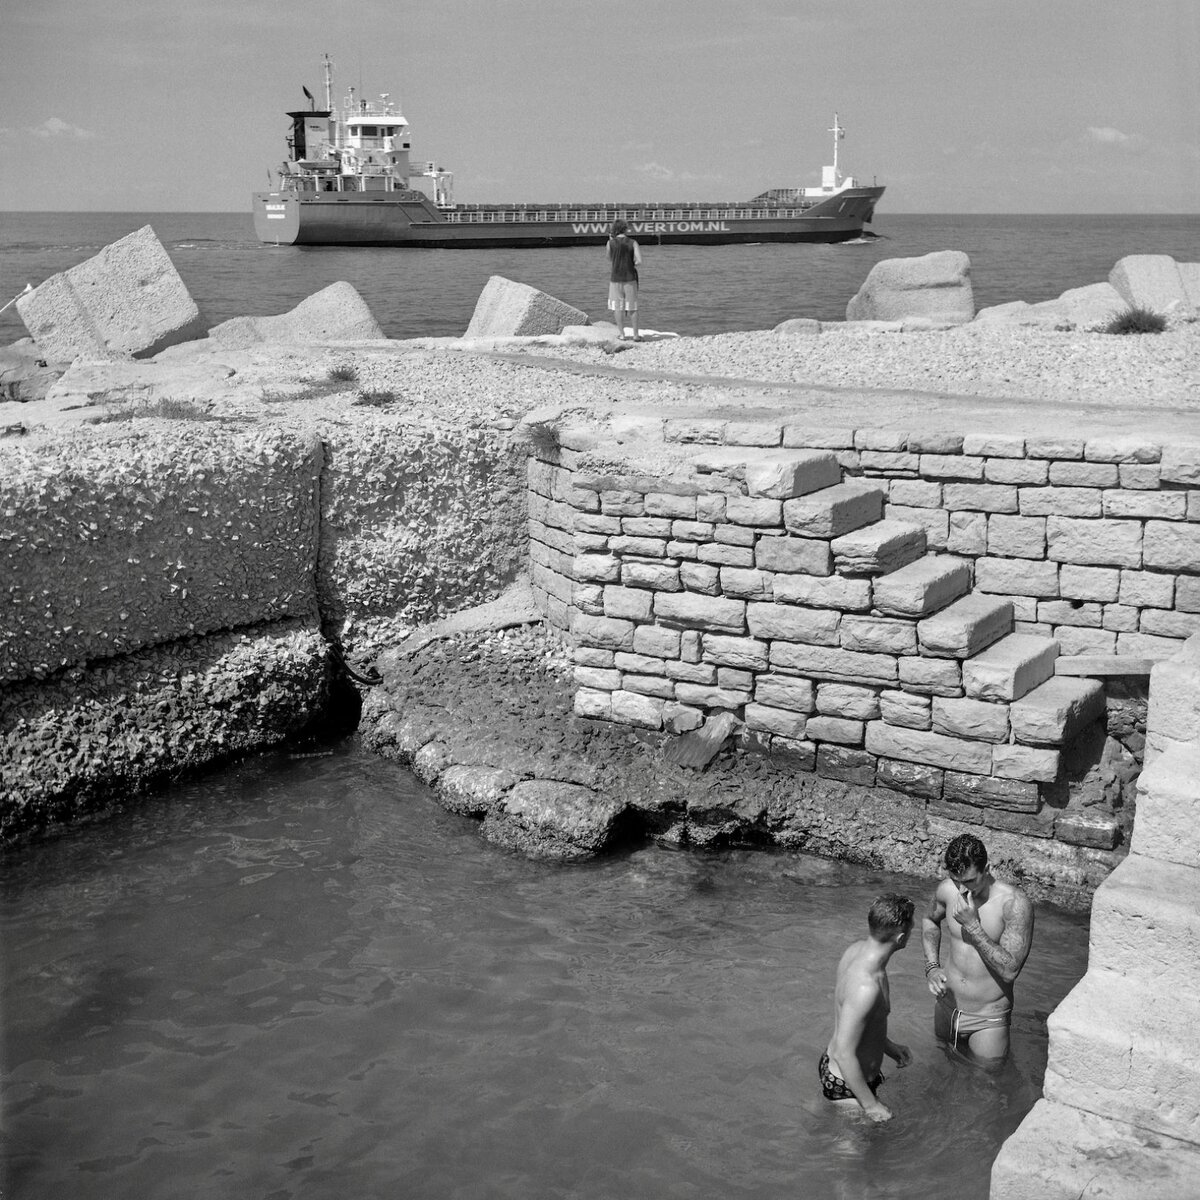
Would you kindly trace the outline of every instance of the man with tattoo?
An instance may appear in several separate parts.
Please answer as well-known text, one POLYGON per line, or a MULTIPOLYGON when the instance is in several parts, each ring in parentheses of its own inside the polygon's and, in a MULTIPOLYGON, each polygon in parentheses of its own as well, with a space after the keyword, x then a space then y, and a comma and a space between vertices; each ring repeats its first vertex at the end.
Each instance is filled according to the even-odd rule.
POLYGON ((834 998, 834 1031, 817 1067, 824 1097, 840 1107, 861 1111, 874 1122, 890 1120, 891 1110, 877 1099, 877 1090, 884 1080, 881 1068, 885 1055, 904 1068, 913 1061, 909 1048, 888 1038, 890 995, 887 967, 890 958, 906 945, 913 926, 913 902, 906 897, 890 893, 876 898, 868 913, 868 937, 852 944, 844 953, 838 965, 834 998))
POLYGON ((935 996, 935 1033, 938 1039, 979 1061, 999 1063, 1007 1054, 1015 982, 1030 951, 1034 920, 1032 905, 1020 890, 990 874, 986 848, 978 838, 966 833, 950 842, 943 859, 949 877, 938 885, 921 926, 929 991, 935 996), (943 923, 949 938, 943 942, 943 923))

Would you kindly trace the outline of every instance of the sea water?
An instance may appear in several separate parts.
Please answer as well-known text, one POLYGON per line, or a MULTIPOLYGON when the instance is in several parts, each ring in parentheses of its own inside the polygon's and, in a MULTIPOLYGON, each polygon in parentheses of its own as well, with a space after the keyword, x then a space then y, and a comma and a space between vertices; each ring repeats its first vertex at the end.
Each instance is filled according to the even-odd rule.
POLYGON ((686 852, 647 845, 583 866, 540 865, 489 846, 471 820, 444 812, 411 774, 347 741, 325 758, 273 754, 220 772, 4 857, 1 889, 4 955, 3 1090, 6 1172, 2 1194, 23 1199, 345 1200, 349 1197, 624 1200, 803 1197, 985 1200, 992 1158, 1040 1094, 1047 1053, 1046 1017, 1086 969, 1086 918, 1040 906, 1031 957, 1018 983, 1011 1059, 994 1075, 951 1058, 935 1044, 919 937, 891 961, 892 1038, 912 1048, 913 1066, 888 1072, 881 1094, 896 1118, 876 1126, 821 1099, 815 1065, 830 1036, 832 980, 842 950, 865 932, 865 911, 877 893, 899 890, 923 905, 935 883, 794 854, 762 851, 686 852))
MULTIPOLYGON (((459 336, 466 330, 480 292, 493 274, 535 286, 600 320, 605 318, 608 271, 603 238, 594 247, 482 250, 265 246, 257 240, 249 214, 0 213, 0 306, 25 288, 88 258, 115 239, 150 223, 210 325, 241 315, 260 316, 286 312, 319 289, 345 279, 360 291, 388 337, 459 336)), ((1105 281, 1116 260, 1127 254, 1164 253, 1185 262, 1200 259, 1200 216, 1086 216, 891 215, 882 211, 871 228, 877 238, 834 245, 657 246, 645 241, 641 297, 643 327, 694 335, 769 328, 790 317, 844 320, 846 305, 877 261, 950 249, 970 256, 976 304, 979 308, 1015 300, 1044 301, 1070 288, 1105 281)), ((27 335, 14 306, 0 315, 0 347, 27 335)))

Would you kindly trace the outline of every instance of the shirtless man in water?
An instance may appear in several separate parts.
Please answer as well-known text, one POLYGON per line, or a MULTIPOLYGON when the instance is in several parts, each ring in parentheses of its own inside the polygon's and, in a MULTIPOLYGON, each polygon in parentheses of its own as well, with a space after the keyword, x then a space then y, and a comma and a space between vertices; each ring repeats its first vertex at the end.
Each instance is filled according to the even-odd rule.
POLYGON ((923 923, 922 937, 925 954, 925 971, 930 992, 935 996, 935 1033, 938 1039, 976 1059, 997 1063, 1007 1056, 1014 986, 1030 950, 1034 921, 1033 909, 1028 899, 1013 885, 997 880, 988 869, 987 851, 981 840, 967 833, 952 840, 943 857, 949 877, 938 885, 923 923), (943 942, 943 923, 949 935, 943 942))
POLYGON ((884 1078, 880 1070, 885 1055, 895 1060, 900 1067, 906 1067, 913 1061, 908 1047, 892 1042, 887 1036, 890 996, 886 967, 892 955, 906 945, 913 925, 913 903, 905 897, 889 893, 874 900, 868 915, 869 937, 851 945, 842 956, 837 971, 833 1036, 817 1068, 826 1100, 860 1107, 871 1120, 879 1122, 890 1120, 892 1113, 874 1094, 884 1078))

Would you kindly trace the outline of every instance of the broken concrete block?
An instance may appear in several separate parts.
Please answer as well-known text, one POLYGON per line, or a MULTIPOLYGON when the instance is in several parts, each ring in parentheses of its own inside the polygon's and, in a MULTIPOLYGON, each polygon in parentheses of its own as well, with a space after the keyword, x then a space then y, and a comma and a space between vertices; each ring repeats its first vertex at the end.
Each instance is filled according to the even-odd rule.
POLYGON ((498 276, 491 276, 480 295, 465 337, 538 336, 559 333, 568 326, 588 325, 590 321, 585 313, 530 286, 498 276))
POLYGON ((300 344, 346 341, 383 340, 385 335, 366 303, 351 284, 341 280, 311 295, 290 311, 279 315, 260 317, 237 317, 213 327, 209 332, 209 338, 224 348, 237 349, 266 342, 300 344))
POLYGON ((1191 302, 1177 264, 1170 255, 1128 255, 1119 260, 1110 272, 1109 281, 1128 306, 1145 308, 1161 313, 1175 302, 1191 310, 1191 302))
POLYGON ((920 317, 942 322, 963 323, 971 321, 975 314, 969 257, 961 251, 939 251, 919 257, 883 260, 874 265, 859 291, 849 302, 846 313, 847 321, 875 320, 896 321, 920 317))
POLYGON ((204 325, 197 307, 150 224, 102 249, 97 255, 49 279, 16 301, 17 311, 45 358, 52 360, 146 358, 172 344, 203 336, 204 325))

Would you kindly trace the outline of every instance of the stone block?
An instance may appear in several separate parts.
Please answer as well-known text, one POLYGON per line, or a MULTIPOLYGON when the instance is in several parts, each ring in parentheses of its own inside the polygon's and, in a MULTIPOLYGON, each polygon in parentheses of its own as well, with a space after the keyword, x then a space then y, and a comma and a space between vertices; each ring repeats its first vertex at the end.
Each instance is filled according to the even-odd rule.
POLYGON ((975 315, 969 258, 964 252, 948 250, 935 252, 918 257, 882 260, 873 266, 859 291, 847 304, 846 317, 848 321, 875 320, 902 320, 920 317, 942 322, 963 323, 971 321, 975 315))
POLYGON ((577 664, 574 669, 574 679, 576 687, 580 688, 603 691, 613 691, 620 687, 622 675, 619 670, 581 665, 577 664))
POLYGON ((754 567, 754 554, 752 548, 733 545, 719 544, 701 544, 698 548, 698 557, 701 561, 715 565, 740 567, 749 569, 754 567))
POLYGON ((615 652, 614 657, 614 666, 621 671, 641 675, 651 675, 664 676, 666 669, 666 660, 654 656, 623 652, 615 652))
POLYGON ((1007 706, 968 698, 949 698, 937 697, 932 700, 932 729, 936 732, 954 737, 994 743, 1007 739, 1009 726, 1007 706))
POLYGON ((1014 486, 992 483, 966 483, 948 482, 943 485, 943 504, 947 509, 1006 514, 1015 514, 1018 510, 1018 492, 1014 486))
POLYGON ((958 660, 910 656, 898 659, 898 675, 901 686, 906 691, 924 695, 958 696, 962 694, 961 666, 958 660))
POLYGON ((993 597, 973 594, 956 601, 940 612, 919 622, 917 627, 922 653, 930 656, 966 658, 976 654, 1011 630, 1014 610, 1010 601, 993 597))
POLYGON ((836 573, 846 576, 870 576, 890 573, 925 555, 926 537, 924 529, 918 526, 884 519, 870 526, 842 535, 831 542, 836 573))
POLYGON ((783 521, 789 532, 800 537, 832 539, 882 519, 885 495, 882 489, 857 482, 844 482, 783 503, 783 521))
POLYGON ((955 455, 921 454, 920 459, 920 474, 927 479, 978 481, 984 479, 985 459, 971 455, 955 455))
POLYGON ((658 592, 681 592, 683 588, 678 568, 667 564, 630 561, 626 560, 621 565, 620 581, 625 588, 642 589, 658 592))
POLYGON ((942 485, 934 481, 897 479, 891 482, 888 489, 888 505, 899 505, 908 507, 931 508, 940 508, 942 485))
POLYGON ((559 334, 567 325, 587 325, 591 322, 585 313, 528 285, 493 275, 482 290, 464 337, 477 338, 512 336, 537 336, 559 334))
POLYGON ((607 691, 600 691, 585 689, 578 689, 575 694, 573 702, 573 710, 576 716, 607 721, 611 719, 611 693, 607 691))
POLYGON ((700 708, 710 708, 736 710, 751 702, 751 694, 747 690, 698 685, 681 681, 676 684, 676 698, 679 702, 700 708))
POLYGON ((674 659, 680 656, 681 639, 679 630, 665 628, 657 625, 641 624, 634 629, 632 640, 632 651, 642 656, 666 659, 674 659))
POLYGON ((838 717, 859 722, 878 719, 880 715, 879 697, 875 689, 846 684, 823 682, 817 687, 816 708, 821 715, 838 717))
POLYGON ((875 780, 875 756, 856 748, 826 742, 816 748, 815 771, 820 776, 864 787, 873 787, 875 780))
POLYGON ((1030 745, 1055 746, 1070 742, 1088 725, 1102 716, 1105 710, 1104 686, 1096 679, 1056 676, 1038 685, 1010 706, 1009 717, 1014 741, 1030 745))
POLYGON ((1056 597, 1059 592, 1058 574, 1060 569, 1057 563, 1037 560, 983 557, 976 560, 976 589, 981 592, 1017 596, 1056 597))
POLYGON ((996 777, 984 774, 975 774, 947 771, 944 783, 943 799, 980 808, 994 808, 1012 812, 1035 813, 1041 802, 1037 783, 996 777))
POLYGON ((746 705, 744 712, 744 720, 747 728, 766 732, 788 738, 798 739, 803 738, 805 733, 806 717, 800 713, 792 710, 771 707, 758 703, 751 703, 746 705))
POLYGON ((612 555, 602 554, 582 554, 576 556, 573 563, 573 576, 577 582, 616 583, 621 579, 621 561, 612 555))
POLYGON ((1119 474, 1116 464, 1087 462, 1052 462, 1049 467, 1048 476, 1050 485, 1054 487, 1114 488, 1119 483, 1119 474))
POLYGON ((771 579, 770 575, 755 569, 728 567, 720 567, 719 572, 720 589, 725 596, 744 600, 769 601, 772 596, 771 579))
POLYGON ((944 769, 975 774, 990 774, 993 747, 986 743, 956 738, 942 734, 892 726, 879 721, 868 723, 865 728, 865 746, 868 751, 878 756, 923 764, 944 769))
POLYGON ((1000 558, 1023 558, 1039 560, 1045 557, 1045 518, 994 514, 988 520, 987 544, 988 554, 1000 558))
POLYGON ((893 656, 856 653, 836 648, 778 641, 772 643, 770 653, 771 667, 776 670, 804 675, 810 678, 837 681, 887 684, 897 680, 897 661, 893 656))
POLYGON ((779 527, 782 523, 782 502, 776 499, 730 496, 726 498, 726 521, 735 525, 750 526, 779 527))
POLYGON ((754 698, 759 704, 801 713, 808 713, 814 711, 814 684, 810 680, 783 675, 760 675, 755 682, 754 698))
POLYGON ((1059 570, 1059 595, 1064 599, 1075 599, 1087 601, 1106 602, 1117 601, 1120 589, 1121 571, 1116 568, 1076 566, 1064 563, 1059 570))
POLYGON ((1192 311, 1192 304, 1177 264, 1171 256, 1163 254, 1139 254, 1122 257, 1113 267, 1109 275, 1109 282, 1117 291, 1127 306, 1146 308, 1163 314, 1173 305, 1180 305, 1186 311, 1192 311))
POLYGON ((632 622, 582 614, 576 614, 571 623, 571 633, 577 644, 611 650, 632 650, 633 646, 634 626, 632 622))
POLYGON ((808 739, 819 743, 826 742, 850 746, 861 746, 863 737, 863 722, 825 715, 814 715, 807 718, 805 735, 808 739))
POLYGON ((1102 812, 1081 811, 1064 813, 1055 820, 1054 835, 1060 841, 1069 844, 1104 850, 1112 850, 1120 839, 1120 823, 1112 816, 1102 812))
POLYGON ((846 612, 865 612, 871 608, 872 594, 872 581, 868 579, 850 579, 835 575, 827 577, 776 574, 772 582, 773 597, 776 601, 812 607, 837 609, 846 612))
POLYGON ((765 461, 747 461, 745 469, 745 478, 749 496, 784 500, 798 497, 838 484, 842 477, 842 469, 831 452, 815 450, 807 453, 796 453, 783 458, 775 458, 765 461))
POLYGON ((715 634, 705 634, 703 644, 704 660, 722 666, 726 666, 755 671, 765 671, 768 665, 768 646, 766 642, 751 638, 730 636, 715 634))
POLYGON ((686 590, 710 596, 716 596, 721 593, 720 578, 720 568, 711 564, 704 564, 684 562, 680 564, 679 573, 680 581, 686 590))
POLYGON ((1060 649, 1055 641, 1034 635, 1013 633, 963 663, 963 686, 968 696, 979 700, 1003 702, 1017 700, 1054 675, 1054 664, 1060 649))
POLYGON ((1154 738, 1179 743, 1189 743, 1200 740, 1200 637, 1193 636, 1183 643, 1170 659, 1155 664, 1151 671, 1147 725, 1147 731, 1154 738))
MULTIPOLYGON (((622 690, 663 700, 674 700, 675 688, 674 682, 665 678, 660 674, 648 675, 626 674, 622 676, 622 690)), ((656 667, 661 668, 663 664, 656 662, 656 667)), ((614 720, 620 719, 614 716, 614 720)))
POLYGON ((941 798, 944 774, 942 769, 921 764, 883 758, 879 758, 876 767, 876 785, 895 790, 921 799, 936 800, 941 798))
POLYGON ((932 722, 930 697, 901 691, 885 690, 879 694, 879 714, 886 723, 912 729, 930 730, 932 722))
POLYGON ((166 347, 201 337, 206 329, 201 315, 152 227, 148 224, 105 247, 93 257, 49 279, 16 301, 16 310, 44 358, 62 363, 82 358, 102 359, 151 357, 166 347))
POLYGON ((1048 1018, 1049 1050, 1045 1081, 1046 1098, 1105 1114, 1159 1135, 1200 1145, 1200 1004, 1191 990, 1162 995, 1146 976, 1124 977, 1114 971, 1089 971, 1048 1018))
POLYGON ((1200 822, 1195 818, 1200 805, 1200 747, 1194 742, 1173 744, 1149 758, 1137 781, 1137 813, 1131 840, 1131 850, 1138 854, 1191 868, 1200 868, 1200 822))
POLYGON ((889 574, 874 581, 873 598, 874 608, 887 615, 913 617, 927 616, 943 608, 967 592, 971 585, 971 572, 968 564, 959 559, 945 556, 931 556, 919 559, 889 574))
POLYGON ((1200 443, 1173 442, 1163 447, 1160 469, 1160 477, 1163 482, 1177 483, 1200 487, 1200 443))
POLYGON ((710 597, 687 592, 681 593, 656 592, 655 597, 655 614, 658 621, 666 624, 684 626, 707 632, 721 632, 740 633, 744 631, 746 605, 744 601, 718 597, 710 597))
POLYGON ((839 644, 839 627, 842 617, 836 610, 804 608, 782 604, 749 603, 746 612, 747 626, 752 635, 759 638, 809 643, 818 645, 835 646, 839 644))
POLYGON ((832 553, 827 541, 796 537, 779 537, 765 536, 758 539, 755 548, 755 566, 760 569, 784 573, 795 573, 828 577, 832 571, 832 553))
POLYGON ((646 591, 610 585, 603 588, 603 615, 618 619, 638 621, 647 621, 651 618, 652 598, 646 591))
POLYGON ((717 684, 718 669, 714 664, 697 662, 674 661, 667 659, 664 663, 666 676, 674 681, 694 684, 709 687, 717 684))
MULTIPOLYGON (((1146 523, 1142 564, 1148 570, 1169 571, 1192 575, 1200 575, 1200 525, 1151 520, 1146 523)), ((1134 567, 1138 563, 1128 563, 1134 567)))
POLYGON ((868 653, 884 653, 898 655, 911 655, 917 653, 917 639, 915 625, 910 621, 869 616, 855 616, 847 615, 842 618, 839 643, 846 649, 868 653))
POLYGON ((1188 498, 1184 492, 1133 491, 1113 489, 1102 492, 1104 517, 1132 519, 1152 519, 1178 521, 1185 520, 1187 516, 1188 498))
MULTIPOLYGON (((985 463, 984 479, 989 482, 1022 485, 1034 485, 1045 486, 1048 480, 1048 465, 1047 461, 1019 458, 988 458, 985 463)), ((1018 500, 1019 505, 1024 502, 1019 494, 1018 500)))
POLYGON ((1060 765, 1060 753, 1056 750, 1016 745, 997 745, 992 748, 992 764, 991 773, 1001 778, 1029 782, 1054 782, 1058 776, 1060 765))
MULTIPOLYGON (((1140 522, 1108 519, 1089 520, 1052 516, 1047 519, 1047 556, 1050 560, 1086 565, 1137 567, 1143 566, 1142 528, 1140 522)), ((1164 548, 1172 543, 1169 537, 1164 537, 1158 544, 1164 548)), ((1162 523, 1170 530, 1182 528, 1178 525, 1162 523)))

